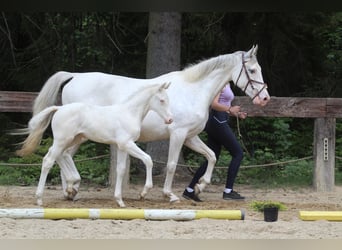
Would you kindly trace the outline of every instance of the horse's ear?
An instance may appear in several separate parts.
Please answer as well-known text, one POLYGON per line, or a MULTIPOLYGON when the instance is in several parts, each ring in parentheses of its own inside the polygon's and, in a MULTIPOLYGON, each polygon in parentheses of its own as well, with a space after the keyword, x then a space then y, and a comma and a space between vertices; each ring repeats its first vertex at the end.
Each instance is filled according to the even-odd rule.
POLYGON ((252 58, 253 56, 256 57, 258 48, 258 45, 253 45, 251 49, 247 52, 246 51, 245 60, 248 60, 252 58))
POLYGON ((258 45, 256 44, 254 47, 253 51, 253 55, 256 56, 257 56, 258 45))
POLYGON ((171 83, 172 82, 167 82, 163 84, 163 88, 166 89, 168 89, 171 83))

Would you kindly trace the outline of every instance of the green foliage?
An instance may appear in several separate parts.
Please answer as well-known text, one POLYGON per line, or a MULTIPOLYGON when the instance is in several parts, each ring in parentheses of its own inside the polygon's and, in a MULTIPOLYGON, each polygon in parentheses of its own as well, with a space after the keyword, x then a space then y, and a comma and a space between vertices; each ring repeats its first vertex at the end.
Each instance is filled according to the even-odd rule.
POLYGON ((263 200, 265 201, 252 201, 250 204, 250 206, 254 211, 263 212, 265 208, 277 208, 280 210, 278 211, 283 211, 287 210, 287 209, 286 205, 280 202, 267 200, 263 200))
MULTIPOLYGON (((18 165, 15 167, 0 165, 0 185, 36 185, 39 179, 42 159, 47 152, 52 143, 52 137, 47 138, 42 140, 41 144, 35 153, 23 158, 17 157, 10 157, 7 163, 18 165), (33 166, 23 166, 26 164, 33 164, 33 166)), ((82 145, 74 158, 76 166, 81 176, 83 183, 98 185, 108 185, 108 176, 110 163, 109 162, 109 157, 93 160, 89 160, 89 158, 105 154, 108 154, 108 150, 107 145, 92 143, 94 142, 87 142, 82 145)), ((58 184, 61 182, 60 175, 60 169, 55 165, 50 171, 47 180, 47 184, 58 184)))

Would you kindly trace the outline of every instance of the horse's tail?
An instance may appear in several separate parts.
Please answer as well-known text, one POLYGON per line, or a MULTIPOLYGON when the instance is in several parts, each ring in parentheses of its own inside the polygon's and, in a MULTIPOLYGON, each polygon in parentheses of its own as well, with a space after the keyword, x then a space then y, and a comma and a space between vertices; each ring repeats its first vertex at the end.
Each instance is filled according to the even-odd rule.
MULTIPOLYGON (((45 83, 40 92, 34 101, 33 107, 32 111, 34 116, 46 108, 57 104, 58 94, 61 88, 73 78, 73 74, 69 72, 59 71, 52 75, 45 83)), ((8 132, 8 134, 15 135, 26 135, 30 133, 30 128, 22 128, 20 129, 15 129, 8 132)))
POLYGON ((33 109, 33 116, 48 107, 57 104, 57 100, 59 91, 63 85, 70 81, 73 77, 73 73, 63 71, 59 71, 51 76, 45 83, 39 94, 36 98, 34 102, 33 109))
POLYGON ((22 148, 21 149, 16 151, 16 155, 23 156, 28 155, 34 152, 38 145, 39 145, 42 138, 44 132, 50 123, 51 120, 54 114, 58 109, 60 107, 56 106, 52 106, 45 109, 39 113, 33 116, 29 122, 29 126, 28 127, 29 131, 29 135, 28 136, 22 144, 22 148))

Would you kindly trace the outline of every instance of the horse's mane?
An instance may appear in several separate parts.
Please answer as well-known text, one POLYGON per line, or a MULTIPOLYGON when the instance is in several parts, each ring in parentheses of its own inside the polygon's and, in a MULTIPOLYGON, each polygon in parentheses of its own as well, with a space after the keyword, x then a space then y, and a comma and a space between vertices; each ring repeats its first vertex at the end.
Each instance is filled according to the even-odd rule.
POLYGON ((242 51, 238 51, 230 54, 221 55, 208 59, 202 60, 195 64, 191 64, 186 67, 182 70, 182 72, 187 80, 191 82, 194 82, 199 80, 210 73, 215 69, 224 68, 230 65, 231 65, 232 60, 231 59, 235 58, 235 54, 243 53, 242 51))

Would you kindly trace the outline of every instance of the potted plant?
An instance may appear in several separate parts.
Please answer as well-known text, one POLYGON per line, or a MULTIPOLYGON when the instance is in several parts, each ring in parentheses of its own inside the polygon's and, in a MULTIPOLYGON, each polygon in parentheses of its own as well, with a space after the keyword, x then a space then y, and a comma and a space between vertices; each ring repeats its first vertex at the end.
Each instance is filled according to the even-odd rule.
POLYGON ((278 212, 286 210, 287 208, 283 203, 275 201, 271 201, 270 200, 266 201, 254 201, 250 204, 251 208, 255 211, 262 212, 264 213, 264 221, 268 222, 272 222, 277 221, 278 217, 278 212))

